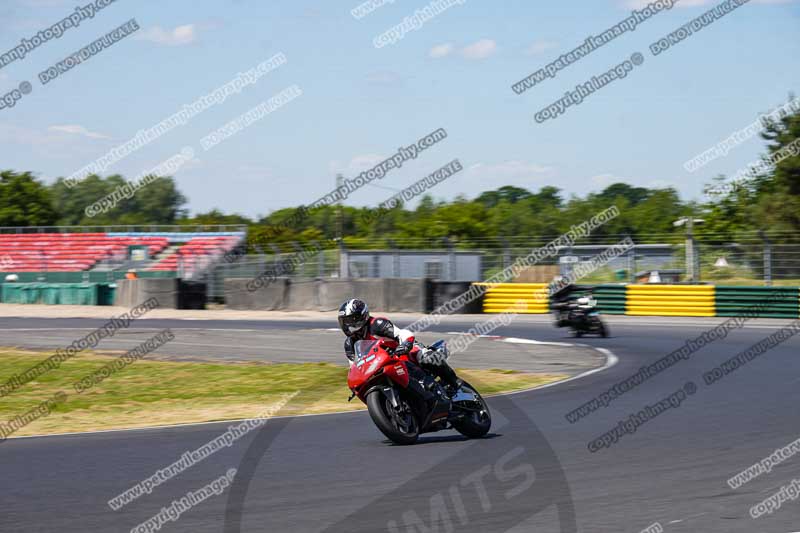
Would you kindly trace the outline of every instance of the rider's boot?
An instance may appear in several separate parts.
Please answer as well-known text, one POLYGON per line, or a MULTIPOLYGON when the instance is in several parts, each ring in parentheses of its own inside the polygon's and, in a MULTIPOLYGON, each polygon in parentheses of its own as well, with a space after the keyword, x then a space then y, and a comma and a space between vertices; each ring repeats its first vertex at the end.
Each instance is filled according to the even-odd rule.
POLYGON ((463 384, 462 380, 458 378, 454 370, 444 361, 440 366, 437 367, 437 373, 446 386, 448 396, 452 397, 456 394, 463 384))

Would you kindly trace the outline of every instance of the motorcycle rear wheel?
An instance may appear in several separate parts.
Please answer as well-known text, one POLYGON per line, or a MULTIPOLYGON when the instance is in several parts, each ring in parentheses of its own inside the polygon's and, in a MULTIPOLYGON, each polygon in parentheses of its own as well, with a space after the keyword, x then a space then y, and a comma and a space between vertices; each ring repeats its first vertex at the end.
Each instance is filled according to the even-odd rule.
POLYGON ((478 411, 469 411, 464 419, 452 421, 453 428, 463 435, 470 438, 479 438, 485 436, 489 431, 491 427, 491 415, 487 404, 480 394, 468 383, 464 382, 462 388, 474 393, 478 400, 477 405, 470 406, 478 411))
POLYGON ((392 405, 390 400, 380 389, 376 389, 367 395, 366 402, 371 419, 382 433, 394 443, 402 445, 414 444, 417 440, 419 435, 419 424, 406 399, 399 398, 401 412, 397 412, 392 405))

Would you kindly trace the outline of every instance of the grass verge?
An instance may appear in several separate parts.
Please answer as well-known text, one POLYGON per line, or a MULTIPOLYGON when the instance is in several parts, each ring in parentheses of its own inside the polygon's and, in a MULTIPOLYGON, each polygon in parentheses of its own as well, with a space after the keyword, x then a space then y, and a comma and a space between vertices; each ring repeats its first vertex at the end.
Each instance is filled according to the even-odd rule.
MULTIPOLYGON (((0 398, 0 437, 143 427, 161 425, 203 422, 256 417, 291 394, 298 393, 277 415, 298 415, 363 409, 364 405, 356 399, 348 404, 349 391, 346 386, 347 368, 325 363, 286 364, 179 362, 152 360, 139 360, 113 373, 97 384, 79 394, 73 385, 117 359, 112 356, 82 353, 0 398), (12 420, 29 412, 62 390, 67 399, 50 405, 50 414, 28 417, 23 427, 19 421, 9 425, 12 420)), ((484 395, 521 390, 563 379, 568 376, 556 374, 532 374, 498 369, 486 370, 460 369, 459 375, 474 385, 484 395)), ((47 358, 50 353, 0 349, 0 385, 47 358)))

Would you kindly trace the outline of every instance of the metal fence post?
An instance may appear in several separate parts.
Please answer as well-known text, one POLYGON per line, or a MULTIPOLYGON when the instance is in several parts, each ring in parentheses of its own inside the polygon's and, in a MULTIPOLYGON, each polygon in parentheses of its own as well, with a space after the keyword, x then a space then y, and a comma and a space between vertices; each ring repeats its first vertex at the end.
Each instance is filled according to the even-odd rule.
POLYGON ((701 282, 701 273, 700 262, 701 256, 700 249, 695 238, 693 236, 692 240, 694 263, 694 268, 695 282, 701 282))
POLYGON ((443 240, 447 248, 448 252, 448 281, 455 281, 456 277, 456 263, 455 248, 453 243, 447 236, 443 240))
POLYGON ((340 259, 339 264, 339 278, 349 278, 349 259, 347 250, 343 240, 340 239, 339 242, 340 259))
MULTIPOLYGON (((273 252, 273 256, 272 267, 277 276, 280 259, 281 249, 273 243, 269 245, 273 252)), ((263 263, 261 272, 266 272, 266 258, 265 256, 263 263)))
POLYGON ((634 245, 628 252, 627 256, 628 262, 629 280, 631 284, 636 284, 636 245, 634 245))
POLYGON ((759 230, 759 234, 763 241, 763 251, 764 281, 766 286, 772 286, 772 246, 770 241, 766 234, 763 230, 759 230))
POLYGON ((394 240, 388 238, 388 244, 392 252, 392 277, 396 278, 400 277, 399 260, 398 246, 394 240))
MULTIPOLYGON (((287 263, 286 271, 291 268, 290 276, 296 278, 306 278, 306 262, 302 261, 301 265, 297 265, 292 268, 290 263, 287 263), (298 276, 298 274, 298 266, 302 267, 298 276)), ((295 251, 296 260, 300 260, 302 256, 303 250, 302 246, 296 241, 292 241, 291 244, 295 251)), ((287 260, 291 262, 292 260, 291 255, 287 260)))

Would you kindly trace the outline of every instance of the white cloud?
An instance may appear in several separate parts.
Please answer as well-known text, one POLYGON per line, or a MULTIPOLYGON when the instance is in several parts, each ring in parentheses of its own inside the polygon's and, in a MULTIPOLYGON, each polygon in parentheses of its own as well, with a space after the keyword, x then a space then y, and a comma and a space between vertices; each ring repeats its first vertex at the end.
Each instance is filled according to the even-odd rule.
POLYGON ((496 52, 497 48, 497 44, 494 40, 488 39, 482 39, 463 48, 461 51, 462 56, 467 59, 474 60, 484 59, 487 58, 496 52))
POLYGON ((83 151, 92 151, 90 143, 75 143, 74 138, 61 132, 54 131, 49 128, 47 130, 0 123, 0 144, 9 147, 18 146, 24 149, 32 149, 44 159, 69 157, 73 157, 77 154, 83 155, 83 151))
POLYGON ((94 139, 110 139, 110 137, 101 133, 93 132, 80 125, 54 125, 47 128, 52 132, 64 133, 72 135, 79 135, 94 139))
POLYGON ((557 42, 542 40, 538 40, 531 44, 526 50, 526 55, 538 55, 543 53, 558 46, 557 42))
POLYGON ((431 48, 428 55, 432 58, 441 58, 449 56, 455 49, 452 43, 445 43, 443 44, 437 45, 431 48))
POLYGON ((171 30, 166 30, 159 26, 155 26, 147 30, 138 33, 136 38, 140 40, 144 40, 163 45, 174 46, 186 45, 195 42, 197 38, 196 26, 192 24, 178 26, 171 30))
POLYGON ((491 39, 482 39, 471 44, 461 47, 456 46, 451 43, 445 43, 434 46, 428 51, 428 56, 435 59, 444 58, 456 53, 469 60, 478 60, 487 58, 492 55, 497 51, 497 43, 491 39))

